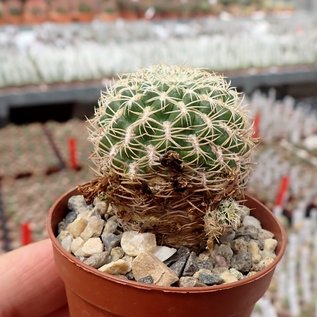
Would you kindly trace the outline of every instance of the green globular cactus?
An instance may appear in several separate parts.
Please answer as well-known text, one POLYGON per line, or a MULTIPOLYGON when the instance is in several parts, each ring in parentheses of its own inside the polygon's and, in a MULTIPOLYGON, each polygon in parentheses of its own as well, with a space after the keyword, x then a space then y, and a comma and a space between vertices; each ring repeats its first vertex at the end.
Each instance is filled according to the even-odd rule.
POLYGON ((158 240, 164 244, 177 247, 182 245, 194 248, 204 247, 208 238, 217 238, 217 233, 206 227, 205 216, 217 208, 220 202, 229 197, 241 199, 251 167, 251 156, 254 146, 251 121, 242 104, 241 96, 222 77, 200 69, 177 66, 158 65, 129 74, 124 75, 102 94, 94 118, 90 120, 90 139, 94 145, 93 160, 100 178, 79 188, 88 200, 92 200, 96 195, 103 196, 110 204, 126 230, 150 231, 156 234, 158 240))

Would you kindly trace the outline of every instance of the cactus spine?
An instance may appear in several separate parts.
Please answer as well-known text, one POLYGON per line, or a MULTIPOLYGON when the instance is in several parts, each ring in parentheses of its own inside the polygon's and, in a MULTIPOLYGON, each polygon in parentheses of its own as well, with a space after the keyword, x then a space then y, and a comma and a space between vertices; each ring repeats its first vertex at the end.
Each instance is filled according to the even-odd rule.
POLYGON ((222 231, 209 227, 205 217, 216 209, 220 202, 228 197, 240 198, 244 191, 251 164, 250 159, 254 143, 251 123, 241 101, 240 95, 222 77, 200 69, 177 66, 158 65, 130 74, 124 75, 101 95, 94 117, 90 122, 90 139, 94 146, 92 158, 100 178, 80 188, 88 200, 100 194, 107 198, 126 230, 152 231, 162 243, 173 246, 184 245, 193 248, 204 247, 208 238, 215 239, 222 231))

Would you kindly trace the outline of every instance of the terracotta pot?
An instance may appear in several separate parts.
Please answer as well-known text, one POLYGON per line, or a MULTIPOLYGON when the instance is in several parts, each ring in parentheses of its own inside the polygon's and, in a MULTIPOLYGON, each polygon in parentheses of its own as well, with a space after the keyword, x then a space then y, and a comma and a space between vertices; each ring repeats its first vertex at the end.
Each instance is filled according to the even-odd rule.
POLYGON ((129 10, 122 10, 120 13, 121 18, 125 20, 132 21, 138 20, 139 19, 138 15, 135 11, 129 10))
POLYGON ((107 22, 112 22, 116 21, 119 17, 119 14, 117 13, 108 13, 104 12, 99 14, 98 14, 97 18, 102 21, 107 22))
POLYGON ((48 20, 57 23, 70 23, 72 20, 72 18, 70 14, 59 13, 55 11, 50 11, 48 15, 48 20))
POLYGON ((30 0, 25 3, 23 13, 23 20, 24 24, 32 24, 30 25, 43 23, 47 21, 47 5, 44 1, 40 1, 34 0, 32 1, 30 0))
POLYGON ((103 317, 107 316, 156 317, 188 317, 197 316, 202 317, 206 316, 227 317, 250 317, 255 304, 263 295, 269 286, 273 273, 285 250, 286 238, 284 231, 270 211, 263 205, 252 197, 246 197, 246 205, 252 209, 252 214, 261 221, 263 227, 273 232, 278 242, 276 259, 268 267, 252 276, 239 281, 228 284, 209 287, 186 288, 164 287, 142 284, 135 282, 121 279, 115 276, 103 273, 82 263, 62 248, 60 244, 55 237, 57 226, 67 212, 67 202, 69 197, 77 193, 74 189, 60 197, 50 209, 48 221, 48 232, 52 242, 55 260, 58 271, 65 284, 70 313, 74 317, 103 317))
POLYGON ((91 13, 75 12, 73 16, 73 20, 77 22, 91 22, 94 18, 94 13, 91 13))

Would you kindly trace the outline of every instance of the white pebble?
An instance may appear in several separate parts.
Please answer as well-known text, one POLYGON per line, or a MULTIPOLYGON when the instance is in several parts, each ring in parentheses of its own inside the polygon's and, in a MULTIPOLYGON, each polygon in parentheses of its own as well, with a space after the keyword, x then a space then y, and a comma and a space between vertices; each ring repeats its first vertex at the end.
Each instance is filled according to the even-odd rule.
POLYGON ((101 232, 102 232, 105 221, 95 216, 91 216, 93 217, 89 218, 87 225, 83 231, 80 236, 86 241, 90 238, 92 237, 96 237, 100 236, 101 232))
POLYGON ((84 256, 89 256, 94 254, 103 252, 103 244, 101 240, 102 239, 95 237, 97 238, 91 238, 86 241, 81 248, 82 254, 84 256))
POLYGON ((121 246, 124 251, 127 255, 134 256, 138 256, 140 253, 145 252, 152 252, 156 247, 156 238, 154 234, 150 233, 139 233, 135 231, 128 231, 123 233, 121 240, 121 246))
POLYGON ((224 281, 225 283, 229 283, 233 282, 238 281, 238 278, 232 273, 228 270, 224 271, 224 272, 220 274, 220 276, 224 281))
POLYGON ((104 265, 98 269, 98 270, 102 272, 111 274, 116 275, 123 275, 127 273, 131 270, 131 264, 123 259, 119 259, 119 260, 104 265))
POLYGON ((243 225, 246 226, 253 226, 259 229, 263 228, 262 227, 260 221, 256 218, 252 216, 246 216, 243 220, 243 225))
POLYGON ((163 262, 172 256, 177 250, 175 248, 171 248, 166 246, 158 246, 154 249, 153 253, 157 258, 163 262))
POLYGON ((265 239, 264 242, 264 251, 268 252, 269 253, 274 253, 275 250, 278 242, 277 241, 277 240, 270 238, 269 239, 265 239))
POLYGON ((74 255, 77 252, 80 247, 84 244, 84 240, 80 237, 78 237, 72 241, 71 247, 71 251, 74 255))
POLYGON ((71 235, 69 235, 65 237, 61 242, 62 247, 68 252, 70 252, 71 248, 71 246, 73 239, 71 235))
POLYGON ((69 233, 73 235, 74 239, 75 238, 79 237, 86 227, 88 221, 82 218, 76 218, 73 222, 68 225, 66 229, 69 233))
POLYGON ((253 263, 258 263, 261 259, 261 255, 259 247, 257 242, 253 240, 251 240, 248 244, 248 250, 251 254, 252 255, 252 259, 253 263))

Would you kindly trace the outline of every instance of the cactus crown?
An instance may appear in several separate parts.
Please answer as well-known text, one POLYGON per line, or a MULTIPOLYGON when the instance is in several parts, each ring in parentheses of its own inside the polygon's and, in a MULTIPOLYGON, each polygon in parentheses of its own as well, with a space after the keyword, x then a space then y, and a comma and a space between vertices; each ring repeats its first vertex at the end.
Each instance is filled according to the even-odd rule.
POLYGON ((101 174, 112 172, 126 175, 132 178, 138 177, 142 178, 156 170, 161 164, 160 158, 168 151, 175 151, 184 164, 206 175, 206 179, 219 175, 231 173, 235 170, 241 170, 241 166, 248 162, 253 143, 250 130, 250 125, 241 107, 241 100, 237 92, 223 78, 198 69, 169 66, 156 66, 131 74, 125 75, 105 93, 101 95, 99 106, 92 124, 91 139, 95 145, 95 152, 94 159, 101 174))
MULTIPOLYGON (((199 226, 203 226, 205 213, 225 197, 239 195, 244 188, 250 168, 250 158, 254 145, 250 120, 241 104, 241 97, 222 77, 203 70, 177 66, 158 65, 130 74, 124 75, 101 95, 94 117, 90 122, 90 139, 94 145, 94 152, 92 158, 100 175, 112 179, 111 192, 107 188, 109 200, 117 206, 118 214, 126 225, 139 229, 144 227, 159 228, 158 223, 177 211, 188 219, 192 219, 187 215, 194 213, 199 226), (184 204, 174 203, 181 200, 184 204), (129 211, 124 204, 130 205, 129 211)), ((165 237, 169 228, 160 233, 165 237)), ((178 226, 184 228, 185 223, 178 226)))

